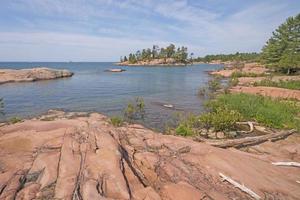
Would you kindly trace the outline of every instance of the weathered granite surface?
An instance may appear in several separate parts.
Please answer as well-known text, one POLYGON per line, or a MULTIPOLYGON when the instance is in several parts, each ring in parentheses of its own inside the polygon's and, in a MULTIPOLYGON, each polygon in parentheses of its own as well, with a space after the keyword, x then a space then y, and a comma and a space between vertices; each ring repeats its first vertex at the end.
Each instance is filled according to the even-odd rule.
POLYGON ((300 144, 299 137, 277 142, 270 142, 256 148, 252 147, 250 153, 234 149, 222 149, 214 147, 185 138, 156 133, 139 125, 127 125, 117 128, 112 126, 104 115, 95 113, 88 115, 80 113, 74 114, 68 114, 52 111, 49 115, 15 124, 0 126, 0 199, 106 199, 171 200, 228 199, 251 199, 251 197, 226 182, 222 181, 219 176, 220 172, 228 176, 250 188, 264 199, 298 199, 300 195, 299 185, 296 181, 300 181, 300 168, 280 167, 272 165, 272 161, 292 160, 299 161, 300 144))
POLYGON ((42 80, 56 79, 59 78, 70 77, 74 74, 73 73, 67 70, 60 70, 41 67, 40 68, 24 69, 17 70, 11 69, 0 69, 0 84, 2 84, 12 82, 28 82, 42 80))

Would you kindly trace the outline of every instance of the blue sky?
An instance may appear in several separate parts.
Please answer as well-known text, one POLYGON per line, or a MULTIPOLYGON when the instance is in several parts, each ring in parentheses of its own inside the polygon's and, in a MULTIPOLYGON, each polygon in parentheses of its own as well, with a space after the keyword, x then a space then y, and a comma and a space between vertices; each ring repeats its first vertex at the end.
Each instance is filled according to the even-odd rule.
POLYGON ((256 51, 260 51, 261 47, 270 36, 272 31, 288 17, 298 14, 300 10, 299 0, 196 0, 9 0, 1 2, 0 11, 0 61, 116 61, 121 56, 142 48, 151 47, 153 43, 162 46, 172 43, 176 45, 186 45, 196 56, 209 54, 256 51))

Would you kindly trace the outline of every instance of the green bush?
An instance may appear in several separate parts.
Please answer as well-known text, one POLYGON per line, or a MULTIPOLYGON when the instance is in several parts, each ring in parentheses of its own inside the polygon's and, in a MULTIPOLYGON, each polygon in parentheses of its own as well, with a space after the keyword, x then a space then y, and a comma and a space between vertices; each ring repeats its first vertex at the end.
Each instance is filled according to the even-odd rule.
POLYGON ((18 117, 13 117, 9 119, 9 122, 12 124, 14 124, 22 121, 22 119, 18 117))
POLYGON ((297 102, 291 101, 282 101, 278 99, 276 100, 266 97, 256 95, 242 94, 226 94, 218 96, 216 99, 210 101, 207 105, 211 112, 217 113, 219 110, 226 109, 235 111, 241 114, 242 120, 253 120, 258 122, 264 125, 275 128, 295 128, 300 130, 300 120, 299 118, 300 108, 297 102))
POLYGON ((110 120, 113 126, 119 127, 123 125, 124 121, 122 117, 118 116, 114 116, 110 118, 110 120))
POLYGON ((241 114, 238 112, 234 110, 231 110, 225 107, 223 108, 219 107, 210 112, 200 115, 200 121, 204 126, 206 129, 213 127, 215 131, 226 131, 230 130, 234 128, 236 122, 238 122, 241 118, 241 114))
POLYGON ((250 72, 246 72, 236 71, 231 74, 231 78, 247 77, 257 77, 265 75, 263 74, 258 74, 250 72))
POLYGON ((190 114, 186 116, 181 115, 179 120, 180 120, 175 131, 177 135, 186 136, 191 136, 196 134, 196 130, 200 128, 201 128, 201 124, 199 120, 199 116, 197 116, 193 114, 190 114))
POLYGON ((139 97, 137 97, 133 102, 129 102, 127 106, 124 111, 124 117, 130 120, 137 119, 142 119, 144 118, 145 110, 145 104, 143 98, 139 97))
POLYGON ((220 80, 216 79, 213 79, 208 82, 208 86, 211 91, 217 91, 218 89, 222 89, 221 88, 220 80))
POLYGON ((176 129, 176 131, 175 129, 177 135, 186 136, 190 136, 194 135, 194 132, 190 126, 187 125, 189 124, 182 123, 184 124, 180 124, 176 129))
POLYGON ((273 81, 269 79, 265 79, 267 80, 263 80, 259 82, 255 82, 254 85, 255 86, 259 86, 276 87, 290 89, 300 90, 300 81, 295 80, 289 81, 285 81, 281 80, 276 82, 277 81, 273 81))

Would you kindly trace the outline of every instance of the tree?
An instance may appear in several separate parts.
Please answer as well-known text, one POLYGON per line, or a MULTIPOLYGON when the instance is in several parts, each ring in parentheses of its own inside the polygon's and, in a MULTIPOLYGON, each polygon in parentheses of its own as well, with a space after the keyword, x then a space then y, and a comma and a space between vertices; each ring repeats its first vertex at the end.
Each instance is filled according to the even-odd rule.
POLYGON ((290 17, 273 32, 272 36, 265 45, 262 50, 262 62, 268 66, 273 67, 277 70, 279 70, 289 74, 294 71, 300 70, 300 13, 298 15, 294 17, 290 17))
POLYGON ((159 50, 159 46, 157 45, 153 45, 152 50, 152 59, 156 59, 157 58, 159 53, 158 54, 159 50))
POLYGON ((129 61, 128 60, 126 56, 125 55, 123 61, 125 62, 129 61))

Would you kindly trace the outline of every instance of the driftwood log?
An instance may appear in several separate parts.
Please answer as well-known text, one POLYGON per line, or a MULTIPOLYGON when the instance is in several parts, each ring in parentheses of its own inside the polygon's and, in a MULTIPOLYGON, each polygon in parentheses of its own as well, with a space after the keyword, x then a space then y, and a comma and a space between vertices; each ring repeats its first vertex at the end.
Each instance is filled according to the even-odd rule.
POLYGON ((260 136, 248 137, 243 138, 239 139, 233 139, 222 141, 213 141, 215 142, 209 141, 205 141, 205 143, 209 144, 216 147, 225 148, 235 147, 236 148, 241 148, 243 147, 256 145, 267 141, 275 141, 283 139, 287 137, 296 132, 296 130, 292 129, 294 130, 275 132, 277 133, 272 133, 260 136))
POLYGON ((261 198, 261 197, 250 189, 246 187, 246 186, 239 183, 229 177, 224 175, 225 174, 220 173, 219 174, 222 179, 222 181, 226 181, 233 185, 234 187, 238 188, 242 191, 248 194, 253 198, 256 200, 260 200, 261 198))
POLYGON ((298 162, 272 162, 273 165, 280 166, 287 166, 296 167, 300 167, 300 163, 298 162))

